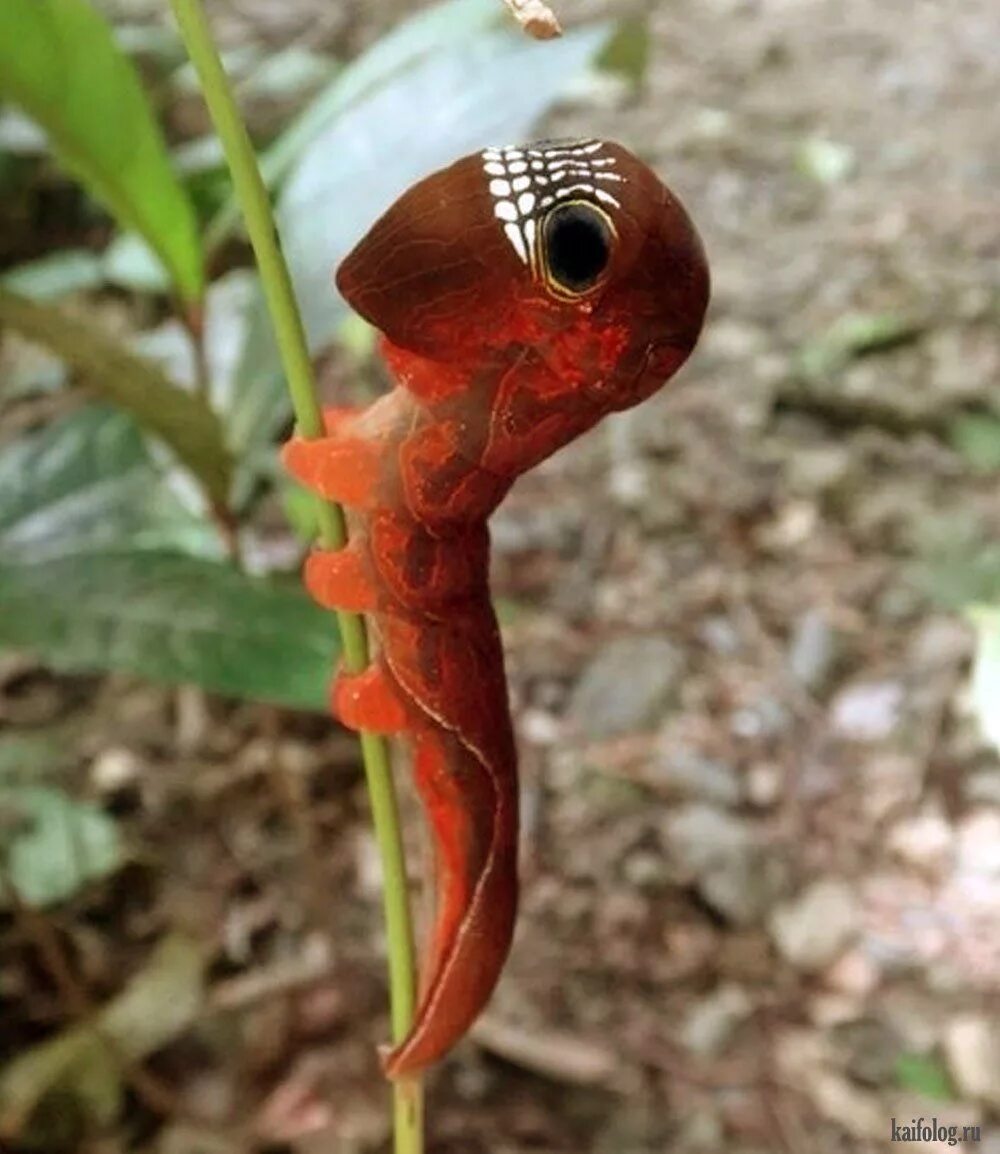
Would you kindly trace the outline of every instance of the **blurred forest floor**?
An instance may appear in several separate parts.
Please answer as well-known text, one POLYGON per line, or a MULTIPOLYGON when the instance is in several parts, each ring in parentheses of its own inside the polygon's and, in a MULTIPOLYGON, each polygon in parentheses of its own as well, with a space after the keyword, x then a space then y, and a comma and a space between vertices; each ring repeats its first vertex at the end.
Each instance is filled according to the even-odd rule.
MULTIPOLYGON (((998 476, 976 470, 949 437, 960 413, 989 408, 1000 378, 1000 20, 994 0, 870 3, 865 0, 686 0, 651 11, 653 63, 642 94, 590 93, 552 116, 539 135, 612 135, 649 158, 689 206, 707 242, 715 299, 701 348, 671 390, 525 477, 495 521, 495 572, 523 759, 524 897, 515 951, 487 1017, 430 1082, 431 1151, 756 1154, 889 1150, 891 1118, 982 1126, 981 1154, 1000 1150, 1000 762, 982 746, 963 701, 973 634, 952 606, 983 542, 1000 540, 998 476)), ((88 1151, 372 1151, 386 1149, 388 1116, 373 1047, 387 1037, 379 876, 354 741, 323 719, 151 688, 134 680, 54 677, 21 660, 0 664, 2 724, 64 735, 68 779, 117 813, 136 852, 128 869, 50 917, 95 1003, 117 992, 165 929, 180 926, 211 947, 211 995, 196 1024, 133 1078, 128 1122, 88 1151)), ((216 6, 227 36, 364 44, 400 15, 391 7, 257 1, 216 6)), ((26 1045, 72 1015, 23 926, 3 923, 0 985, 23 1009, 2 1025, 4 1048, 26 1045)))

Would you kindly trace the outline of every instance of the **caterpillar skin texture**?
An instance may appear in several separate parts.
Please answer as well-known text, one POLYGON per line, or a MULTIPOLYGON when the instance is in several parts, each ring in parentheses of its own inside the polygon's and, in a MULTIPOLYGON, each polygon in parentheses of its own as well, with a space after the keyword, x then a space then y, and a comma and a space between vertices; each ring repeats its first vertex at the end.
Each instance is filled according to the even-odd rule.
POLYGON ((698 339, 709 295, 709 274, 702 245, 684 209, 648 167, 615 142, 576 140, 538 143, 475 153, 415 184, 381 217, 340 266, 335 280, 346 301, 382 332, 381 350, 397 386, 365 409, 329 411, 324 439, 293 439, 284 450, 285 467, 302 483, 350 510, 351 540, 343 551, 314 551, 305 565, 306 587, 322 605, 369 614, 378 653, 366 673, 336 678, 332 706, 344 725, 404 737, 411 747, 415 785, 430 828, 435 860, 435 913, 423 967, 418 1011, 410 1034, 382 1060, 389 1078, 412 1075, 444 1055, 466 1032, 491 995, 510 947, 516 912, 518 808, 516 757, 500 639, 488 589, 488 518, 517 477, 612 413, 635 405, 655 392, 685 361, 698 339))

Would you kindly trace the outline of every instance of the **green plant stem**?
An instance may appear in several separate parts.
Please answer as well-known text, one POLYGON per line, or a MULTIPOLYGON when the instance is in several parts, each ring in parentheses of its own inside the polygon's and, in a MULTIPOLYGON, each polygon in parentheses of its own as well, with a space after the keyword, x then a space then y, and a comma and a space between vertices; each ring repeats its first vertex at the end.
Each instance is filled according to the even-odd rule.
MULTIPOLYGON (((190 58, 198 74, 211 117, 222 143, 261 277, 264 294, 274 328, 298 427, 303 436, 320 437, 324 430, 305 335, 287 267, 278 242, 268 195, 262 180, 253 147, 221 63, 201 0, 170 0, 190 58)), ((382 862, 389 963, 392 1028, 394 1041, 401 1041, 412 1021, 415 1007, 415 970, 412 927, 398 812, 386 740, 370 733, 360 734, 375 831, 382 862)), ((394 1084, 395 1151, 399 1154, 419 1154, 422 1149, 422 1086, 417 1081, 394 1084)), ((355 614, 337 612, 346 670, 360 673, 369 663, 368 647, 363 619, 355 614)), ((319 501, 320 542, 325 548, 336 549, 346 544, 347 530, 341 507, 319 501)))

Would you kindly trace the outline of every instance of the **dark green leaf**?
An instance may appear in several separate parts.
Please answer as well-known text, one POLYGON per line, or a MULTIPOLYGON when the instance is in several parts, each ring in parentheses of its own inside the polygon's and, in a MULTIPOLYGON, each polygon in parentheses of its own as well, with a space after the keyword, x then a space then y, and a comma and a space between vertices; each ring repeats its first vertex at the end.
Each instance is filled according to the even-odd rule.
POLYGON ((4 446, 0 452, 0 564, 36 563, 58 556, 72 556, 126 546, 133 552, 179 548, 189 552, 218 554, 218 540, 203 517, 185 507, 174 491, 168 469, 155 465, 137 425, 127 414, 97 405, 86 407, 33 434, 4 446))
POLYGON ((67 900, 86 885, 115 871, 122 862, 122 847, 115 822, 95 806, 75 801, 60 790, 39 786, 0 787, 0 858, 4 863, 4 876, 14 887, 21 901, 33 906, 46 907, 67 900))
POLYGON ((171 169, 164 142, 132 63, 119 49, 107 24, 86 0, 4 0, 0 5, 0 97, 14 101, 43 128, 57 156, 109 210, 124 227, 141 233, 162 260, 181 296, 190 301, 199 298, 204 285, 202 254, 193 211, 185 193, 171 169))
POLYGON ((954 1099, 955 1095, 948 1075, 941 1061, 933 1055, 908 1053, 900 1055, 896 1064, 896 1078, 899 1085, 904 1089, 932 1100, 948 1101, 954 1099))
POLYGON ((196 683, 211 691, 305 709, 324 710, 336 644, 335 618, 309 601, 296 582, 279 583, 247 576, 222 563, 171 553, 142 553, 121 551, 56 558, 42 564, 0 566, 0 644, 38 653, 56 668, 75 671, 110 670, 130 672, 165 684, 196 683))
POLYGON ((132 415, 142 426, 160 437, 195 475, 214 500, 221 503, 227 498, 231 473, 231 462, 218 418, 204 401, 178 388, 152 364, 137 357, 87 323, 54 308, 0 289, 0 324, 8 324, 24 336, 47 347, 80 372, 94 390, 132 415))

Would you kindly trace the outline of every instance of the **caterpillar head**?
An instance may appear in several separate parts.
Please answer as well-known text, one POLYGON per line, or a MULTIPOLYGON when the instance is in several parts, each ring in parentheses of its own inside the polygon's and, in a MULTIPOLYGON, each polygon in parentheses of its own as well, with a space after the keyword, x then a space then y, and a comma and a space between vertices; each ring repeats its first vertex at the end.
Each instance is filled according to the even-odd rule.
POLYGON ((563 352, 584 363, 584 385, 608 394, 610 408, 634 403, 653 390, 685 360, 698 338, 709 296, 708 268, 701 242, 683 207, 646 165, 618 144, 596 140, 541 142, 509 148, 491 148, 464 158, 414 185, 381 217, 339 267, 336 284, 348 302, 396 345, 434 360, 451 361, 470 355, 504 355, 505 350, 564 339, 563 352))

